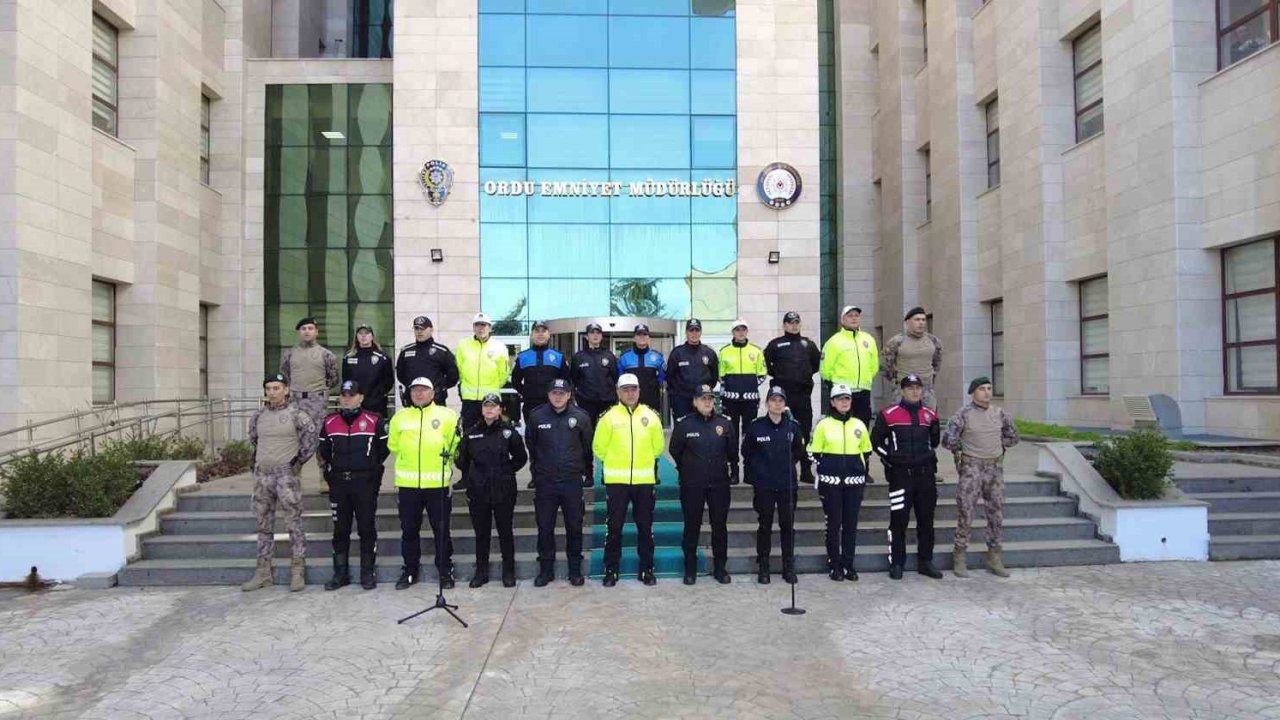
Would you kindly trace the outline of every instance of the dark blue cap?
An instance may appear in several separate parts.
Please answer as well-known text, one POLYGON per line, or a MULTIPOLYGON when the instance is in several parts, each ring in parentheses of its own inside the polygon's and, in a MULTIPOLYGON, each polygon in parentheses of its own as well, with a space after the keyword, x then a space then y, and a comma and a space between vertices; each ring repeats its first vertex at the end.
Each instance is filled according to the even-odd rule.
POLYGON ((904 388, 910 385, 924 386, 920 377, 916 374, 912 373, 907 375, 900 380, 900 387, 904 388))
POLYGON ((688 321, 686 325, 686 330, 702 330, 702 324, 700 320, 695 318, 688 321))
POLYGON ((650 330, 648 324, 640 323, 635 326, 634 330, 634 334, 650 334, 650 330))
POLYGON ((354 380, 348 380, 341 383, 340 394, 361 394, 361 390, 358 382, 354 380))
POLYGON ((552 381, 549 391, 560 391, 569 392, 571 389, 570 384, 566 379, 558 378, 552 381))

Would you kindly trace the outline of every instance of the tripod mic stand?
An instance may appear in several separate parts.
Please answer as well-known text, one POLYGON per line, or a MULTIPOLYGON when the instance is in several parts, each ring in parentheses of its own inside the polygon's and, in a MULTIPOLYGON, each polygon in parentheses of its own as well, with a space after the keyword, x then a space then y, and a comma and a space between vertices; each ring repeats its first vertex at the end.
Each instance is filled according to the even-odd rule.
MULTIPOLYGON (((790 498, 792 502, 791 515, 792 513, 791 530, 791 546, 792 550, 791 567, 793 573, 795 573, 795 563, 796 513, 798 502, 798 486, 795 494, 790 498)), ((796 607, 796 586, 798 583, 798 574, 796 574, 797 583, 790 583, 791 599, 791 605, 781 609, 781 613, 794 616, 802 615, 806 613, 805 609, 796 607)))
MULTIPOLYGON (((448 511, 446 500, 451 492, 451 483, 445 481, 446 469, 452 476, 452 470, 448 466, 452 453, 449 447, 441 452, 442 461, 441 478, 440 510, 442 519, 442 533, 434 538, 436 547, 436 558, 439 563, 441 549, 451 547, 450 523, 451 515, 448 511)), ((444 579, 445 571, 438 568, 438 589, 434 604, 397 621, 397 624, 403 624, 407 621, 434 610, 443 610, 465 628, 470 626, 456 612, 458 605, 448 603, 444 595, 444 579)))

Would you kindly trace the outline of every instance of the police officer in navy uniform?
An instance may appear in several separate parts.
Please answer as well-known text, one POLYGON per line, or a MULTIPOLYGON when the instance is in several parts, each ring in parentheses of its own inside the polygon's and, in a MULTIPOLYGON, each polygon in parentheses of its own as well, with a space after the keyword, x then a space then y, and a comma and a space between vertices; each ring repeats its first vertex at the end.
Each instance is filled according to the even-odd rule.
POLYGON ((363 402, 362 407, 384 417, 388 415, 388 395, 394 384, 394 371, 391 360, 386 355, 377 341, 371 326, 362 323, 356 329, 355 335, 342 361, 342 381, 354 380, 362 390, 363 402))
POLYGON ((821 358, 819 345, 808 337, 801 335, 801 316, 792 310, 785 314, 783 320, 784 334, 771 340, 764 350, 766 368, 773 385, 780 387, 787 393, 789 407, 795 420, 799 423, 806 443, 810 440, 814 423, 812 393, 814 386, 814 376, 819 370, 821 358))
POLYGON ((576 403, 588 414, 593 424, 607 410, 617 402, 616 386, 618 358, 603 345, 603 331, 599 324, 592 322, 586 326, 587 345, 572 357, 570 375, 576 403))
POLYGON ((703 507, 707 508, 710 520, 714 578, 723 585, 731 581, 727 569, 727 520, 731 497, 730 486, 739 483, 738 442, 734 424, 730 419, 714 413, 714 389, 708 385, 702 385, 694 402, 695 411, 681 418, 673 428, 668 450, 678 470, 680 497, 684 523, 682 546, 684 557, 684 584, 691 585, 696 582, 697 570, 696 553, 702 527, 703 507))
POLYGON ((701 385, 715 385, 719 378, 719 360, 714 350, 701 343, 702 323, 697 319, 690 319, 686 325, 686 342, 672 350, 668 358, 666 376, 672 417, 677 419, 693 411, 693 397, 701 385))
POLYGON ((645 323, 635 325, 633 340, 634 346, 622 354, 618 359, 618 375, 629 373, 635 375, 640 384, 640 402, 657 411, 661 409, 660 389, 665 380, 665 365, 663 355, 650 347, 650 329, 645 323))
POLYGON ((525 431, 532 475, 535 485, 535 512, 538 534, 539 573, 535 579, 535 586, 543 587, 553 579, 556 548, 554 536, 557 512, 563 513, 566 538, 565 548, 570 584, 580 587, 585 582, 582 570, 582 535, 584 516, 584 489, 592 485, 594 459, 592 451, 594 421, 584 409, 572 403, 569 383, 562 379, 554 379, 546 402, 532 413, 525 431))
POLYGON ((501 573, 504 588, 516 585, 513 520, 517 497, 516 473, 524 466, 528 458, 523 441, 513 424, 502 418, 502 398, 496 393, 489 393, 482 400, 481 420, 464 430, 455 463, 467 479, 467 503, 475 535, 475 573, 468 586, 475 589, 488 583, 490 574, 489 562, 492 527, 496 526, 502 558, 501 573))
POLYGON ((431 380, 435 393, 434 403, 442 407, 446 405, 448 389, 456 386, 459 380, 456 358, 448 346, 433 340, 433 323, 429 317, 419 316, 413 320, 414 342, 403 347, 397 359, 395 369, 396 378, 402 387, 401 395, 404 408, 412 406, 409 396, 409 385, 416 378, 424 377, 431 380))
POLYGON ((751 421, 743 431, 742 456, 745 479, 754 489, 753 504, 758 516, 757 543, 758 583, 770 583, 770 561, 773 519, 777 515, 782 547, 782 572, 785 582, 794 584, 797 580, 794 565, 794 513, 799 482, 812 482, 812 472, 798 424, 785 413, 787 400, 785 391, 778 387, 770 387, 766 402, 766 414, 751 421), (799 477, 796 471, 797 463, 800 467, 799 477))
POLYGON ((554 378, 569 380, 569 361, 563 354, 549 346, 550 333, 546 322, 539 320, 533 323, 531 335, 532 343, 530 347, 520 352, 516 357, 511 376, 511 384, 523 400, 523 417, 526 427, 532 412, 546 402, 554 378))

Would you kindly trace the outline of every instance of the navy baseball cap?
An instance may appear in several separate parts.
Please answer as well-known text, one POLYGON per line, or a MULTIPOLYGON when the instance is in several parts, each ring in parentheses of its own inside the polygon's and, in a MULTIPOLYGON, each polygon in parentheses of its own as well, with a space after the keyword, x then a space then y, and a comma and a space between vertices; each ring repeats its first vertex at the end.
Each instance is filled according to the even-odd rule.
POLYGON ((355 332, 358 333, 362 330, 368 331, 372 334, 374 329, 368 324, 364 324, 362 323, 356 327, 355 332))
POLYGON ((912 373, 907 375, 900 380, 900 387, 904 388, 910 385, 924 386, 920 377, 916 374, 912 373))
POLYGON ((282 373, 274 373, 269 375, 264 379, 263 384, 264 388, 268 383, 277 382, 287 385, 289 384, 288 380, 282 373))
POLYGON ((482 405, 490 404, 497 405, 501 405, 502 401, 500 395, 497 393, 490 392, 485 395, 482 400, 482 405))
POLYGON ((549 326, 545 320, 536 320, 532 323, 531 328, 532 330, 536 330, 540 328, 544 329, 548 329, 549 326))
POLYGON ((696 395, 697 397, 714 396, 716 393, 714 387, 710 385, 704 384, 699 386, 696 395))
POLYGON ((358 382, 354 380, 348 380, 341 383, 340 394, 361 394, 361 390, 358 382))
POLYGON ((650 331, 648 324, 640 323, 635 326, 634 330, 634 334, 642 334, 649 335, 650 331))
POLYGON ((599 323, 591 322, 586 325, 585 332, 589 333, 594 331, 599 332, 603 332, 603 328, 599 323))
POLYGON ((796 311, 790 311, 785 314, 783 319, 784 323, 797 322, 801 322, 801 317, 796 311))
POLYGON ((433 328, 433 324, 430 318, 426 316, 416 316, 413 321, 413 328, 418 329, 433 328))
POLYGON ((569 382, 564 379, 558 378, 553 380, 549 390, 551 392, 570 392, 571 388, 569 382))
POLYGON ((774 397, 780 397, 785 400, 787 396, 785 392, 782 388, 777 386, 774 386, 769 389, 766 399, 770 399, 774 397))
POLYGON ((695 330, 702 331, 702 324, 700 320, 695 318, 688 321, 686 325, 686 330, 695 330))

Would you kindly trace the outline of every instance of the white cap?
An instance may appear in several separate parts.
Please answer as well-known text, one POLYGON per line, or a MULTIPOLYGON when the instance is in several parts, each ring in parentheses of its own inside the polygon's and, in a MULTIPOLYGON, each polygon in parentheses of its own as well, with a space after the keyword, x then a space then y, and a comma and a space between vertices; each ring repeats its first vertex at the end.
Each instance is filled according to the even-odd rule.
POLYGON ((631 373, 623 373, 618 379, 616 386, 617 388, 630 387, 638 387, 639 384, 637 376, 631 373))
POLYGON ((411 381, 409 385, 410 389, 416 386, 422 386, 430 389, 434 389, 433 383, 427 377, 418 377, 411 381))
POLYGON ((480 312, 474 316, 472 324, 487 324, 492 325, 492 321, 488 315, 482 312, 480 312))
POLYGON ((862 310, 859 306, 855 305, 847 305, 842 308, 840 315, 843 316, 851 311, 856 311, 861 315, 862 310))
POLYGON ((741 327, 745 329, 749 329, 748 323, 740 318, 735 320, 732 329, 737 329, 735 328, 741 327))
POLYGON ((842 396, 846 396, 851 397, 852 391, 848 385, 841 383, 833 385, 830 395, 832 399, 842 396))

